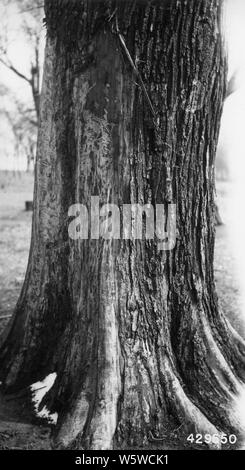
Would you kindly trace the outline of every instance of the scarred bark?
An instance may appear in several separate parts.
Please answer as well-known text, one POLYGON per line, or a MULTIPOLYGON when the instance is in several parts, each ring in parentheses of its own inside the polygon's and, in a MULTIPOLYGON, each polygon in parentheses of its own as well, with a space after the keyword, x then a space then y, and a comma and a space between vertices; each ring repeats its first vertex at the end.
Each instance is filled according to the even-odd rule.
POLYGON ((182 424, 184 432, 214 433, 230 430, 241 432, 241 424, 230 407, 244 380, 245 344, 225 320, 218 308, 213 271, 214 235, 214 161, 226 84, 226 64, 220 28, 221 5, 219 0, 147 1, 70 2, 46 1, 47 40, 37 159, 32 243, 26 278, 15 314, 1 342, 0 354, 2 366, 1 377, 7 390, 19 389, 54 371, 59 375, 46 401, 59 415, 55 445, 106 449, 114 447, 147 445, 149 436, 161 436, 169 426, 182 424), (90 197, 99 195, 101 204, 111 202, 115 204, 145 203, 158 204, 176 203, 178 235, 176 247, 171 252, 158 252, 156 241, 104 240, 71 240, 68 236, 68 208, 76 202, 90 206, 90 197))

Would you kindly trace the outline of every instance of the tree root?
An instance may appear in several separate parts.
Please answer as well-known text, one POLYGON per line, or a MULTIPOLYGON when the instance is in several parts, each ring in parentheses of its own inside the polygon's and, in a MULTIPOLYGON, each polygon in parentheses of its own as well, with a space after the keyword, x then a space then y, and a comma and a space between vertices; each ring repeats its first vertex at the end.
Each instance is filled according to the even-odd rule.
MULTIPOLYGON (((174 368, 169 359, 165 355, 165 358, 162 358, 161 364, 162 378, 163 378, 167 396, 171 404, 172 410, 182 421, 183 429, 186 433, 186 437, 191 432, 202 434, 208 434, 212 435, 216 434, 220 437, 220 432, 206 417, 188 397, 185 392, 179 380, 174 372, 174 368)), ((220 444, 211 442, 208 446, 212 449, 220 449, 220 444)))

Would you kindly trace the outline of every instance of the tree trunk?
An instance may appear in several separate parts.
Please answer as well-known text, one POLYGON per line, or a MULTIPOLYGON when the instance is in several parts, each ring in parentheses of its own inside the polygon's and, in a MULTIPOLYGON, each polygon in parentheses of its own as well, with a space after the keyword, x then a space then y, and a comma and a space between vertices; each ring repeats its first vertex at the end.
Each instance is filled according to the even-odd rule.
POLYGON ((1 375, 6 391, 20 389, 52 372, 57 372, 57 379, 46 400, 49 406, 60 413, 55 433, 56 445, 101 449, 128 446, 146 446, 150 436, 159 436, 182 424, 183 436, 193 432, 213 434, 222 431, 241 431, 241 424, 232 409, 232 402, 244 380, 245 344, 219 312, 214 282, 213 263, 215 228, 214 189, 214 162, 223 103, 226 91, 226 64, 220 27, 221 5, 220 0, 124 1, 46 1, 47 40, 37 156, 32 240, 27 274, 15 314, 2 339, 0 353, 2 366, 1 375), (91 196, 99 196, 100 204, 161 204, 176 203, 178 236, 175 249, 159 252, 157 240, 97 239, 73 240, 68 237, 68 210, 73 203, 80 203, 90 207, 91 196))

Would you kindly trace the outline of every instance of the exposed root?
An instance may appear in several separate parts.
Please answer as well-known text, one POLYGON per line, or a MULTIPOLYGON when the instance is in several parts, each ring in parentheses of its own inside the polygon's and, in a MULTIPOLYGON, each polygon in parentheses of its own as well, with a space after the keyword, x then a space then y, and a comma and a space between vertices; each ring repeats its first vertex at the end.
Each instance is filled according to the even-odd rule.
POLYGON ((199 319, 202 326, 202 330, 201 334, 207 350, 208 354, 207 358, 212 370, 213 374, 215 374, 218 383, 226 394, 231 398, 233 398, 234 394, 238 394, 241 386, 241 382, 236 378, 234 373, 225 359, 217 344, 214 339, 209 325, 204 315, 202 317, 201 314, 199 319))
POLYGON ((87 420, 89 409, 89 403, 86 397, 86 393, 83 391, 78 397, 74 406, 65 416, 65 419, 61 415, 61 419, 63 418, 63 420, 57 436, 54 440, 54 446, 67 448, 74 442, 78 435, 82 435, 87 420))
MULTIPOLYGON (((240 404, 239 397, 244 396, 244 384, 235 376, 236 371, 232 368, 229 365, 214 339, 209 325, 204 315, 200 319, 202 326, 202 336, 206 344, 208 353, 208 364, 213 375, 214 373, 217 384, 222 391, 223 389, 224 395, 228 398, 229 406, 229 411, 227 408, 227 403, 220 403, 219 406, 224 409, 226 416, 226 420, 229 426, 237 431, 241 435, 245 435, 245 420, 244 415, 242 418, 239 411, 240 404)), ((232 333, 234 336, 234 341, 239 341, 242 345, 244 342, 231 326, 232 333)))
POLYGON ((56 439, 56 444, 65 447, 69 447, 77 438, 79 448, 81 440, 87 448, 98 450, 107 450, 113 447, 113 438, 116 430, 117 422, 117 407, 121 389, 121 385, 119 359, 119 343, 116 318, 113 305, 104 307, 101 317, 100 329, 103 340, 99 347, 95 376, 93 380, 89 379, 86 385, 76 401, 75 405, 71 411, 65 418, 62 423, 56 439))
MULTIPOLYGON (((185 393, 183 388, 179 380, 174 373, 174 369, 166 355, 162 360, 161 367, 167 395, 172 407, 174 413, 183 420, 183 428, 186 432, 187 437, 191 432, 202 434, 216 435, 220 436, 220 432, 190 400, 185 393)), ((208 446, 212 449, 219 449, 221 444, 211 442, 208 446)))

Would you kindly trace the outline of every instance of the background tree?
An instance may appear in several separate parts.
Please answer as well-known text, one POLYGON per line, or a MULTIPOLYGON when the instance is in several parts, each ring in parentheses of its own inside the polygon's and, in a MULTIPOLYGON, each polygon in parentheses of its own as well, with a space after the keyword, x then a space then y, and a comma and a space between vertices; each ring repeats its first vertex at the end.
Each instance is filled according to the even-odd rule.
POLYGON ((0 63, 6 67, 17 77, 24 82, 28 84, 31 94, 33 106, 18 95, 5 86, 5 96, 2 105, 1 115, 6 118, 10 126, 11 131, 14 137, 14 151, 16 155, 25 154, 27 159, 27 169, 29 169, 31 161, 34 160, 36 149, 37 129, 39 116, 40 100, 40 84, 43 58, 42 55, 43 44, 42 46, 43 5, 40 1, 36 0, 33 3, 28 0, 18 0, 14 3, 8 0, 6 0, 2 6, 2 13, 6 8, 6 15, 2 15, 1 22, 0 49, 0 63), (7 14, 14 4, 16 8, 15 14, 19 15, 20 32, 33 50, 30 56, 29 75, 26 74, 25 67, 21 69, 12 58, 11 54, 12 38, 10 20, 7 14))
POLYGON ((2 108, 0 111, 0 116, 6 120, 11 130, 14 141, 14 152, 17 159, 24 154, 27 160, 27 171, 29 171, 35 159, 37 131, 37 124, 36 117, 32 110, 16 99, 16 97, 6 86, 0 85, 0 94, 2 102, 2 108))
MULTIPOLYGON (((32 61, 30 65, 30 75, 28 76, 14 65, 9 57, 8 24, 2 30, 0 50, 0 62, 10 70, 17 76, 28 83, 31 89, 32 96, 37 119, 39 118, 40 96, 40 88, 41 66, 40 54, 41 54, 40 46, 43 12, 43 5, 40 1, 36 0, 32 2, 28 0, 21 1, 17 0, 17 4, 19 8, 19 13, 22 14, 22 28, 28 40, 33 46, 33 54, 32 61)), ((8 5, 9 1, 7 1, 5 5, 8 5)))
POLYGON ((185 439, 190 432, 215 434, 223 431, 241 433, 242 426, 232 406, 244 382, 245 344, 219 311, 214 281, 213 264, 215 230, 214 187, 214 165, 223 103, 226 92, 226 62, 221 31, 222 2, 218 0, 160 1, 69 1, 45 0, 47 38, 37 157, 32 241, 26 277, 15 313, 1 340, 1 379, 6 391, 18 390, 55 371, 58 377, 46 400, 49 407, 60 414, 55 432, 56 445, 103 449, 119 446, 146 446, 151 436, 158 438, 180 425, 185 439), (68 208, 77 201, 89 207, 92 195, 98 195, 101 203, 176 203, 178 235, 176 247, 170 252, 159 252, 157 240, 70 240, 68 236, 68 208))

